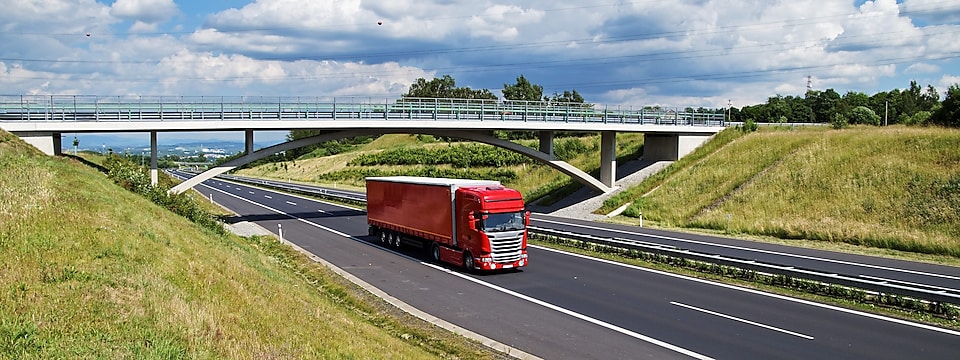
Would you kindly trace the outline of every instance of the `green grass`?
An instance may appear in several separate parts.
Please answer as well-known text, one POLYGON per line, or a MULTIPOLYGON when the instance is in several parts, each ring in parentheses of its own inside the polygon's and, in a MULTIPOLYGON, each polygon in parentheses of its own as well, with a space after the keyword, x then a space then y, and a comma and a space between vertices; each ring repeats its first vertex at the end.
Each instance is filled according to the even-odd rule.
POLYGON ((168 358, 495 358, 490 351, 465 339, 403 316, 298 253, 277 244, 273 238, 244 238, 207 231, 111 183, 104 175, 75 160, 43 156, 8 133, 0 132, 0 245, 0 349, 0 358, 168 358))
POLYGON ((636 217, 641 210, 644 220, 664 226, 723 230, 729 233, 771 236, 786 239, 810 239, 921 253, 960 256, 960 145, 960 131, 936 128, 876 127, 858 127, 844 130, 818 129, 768 129, 742 137, 713 153, 676 171, 663 181, 656 190, 635 199, 624 215, 636 217))

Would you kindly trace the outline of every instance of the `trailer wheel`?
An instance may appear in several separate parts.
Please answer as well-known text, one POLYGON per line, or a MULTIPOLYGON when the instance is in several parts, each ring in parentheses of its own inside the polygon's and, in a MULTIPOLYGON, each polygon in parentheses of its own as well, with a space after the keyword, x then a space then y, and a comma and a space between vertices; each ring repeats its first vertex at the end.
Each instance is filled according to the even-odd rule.
POLYGON ((474 269, 474 259, 472 255, 469 251, 468 251, 464 253, 463 258, 463 266, 466 272, 472 272, 474 269))
POLYGON ((435 242, 433 242, 431 248, 431 252, 434 262, 438 263, 442 262, 440 260, 440 249, 439 245, 435 242))
POLYGON ((392 243, 390 244, 397 248, 401 247, 400 246, 400 233, 394 232, 392 232, 391 235, 392 243))
POLYGON ((386 244, 388 240, 389 234, 388 235, 389 230, 381 230, 380 233, 380 241, 382 244, 386 244))

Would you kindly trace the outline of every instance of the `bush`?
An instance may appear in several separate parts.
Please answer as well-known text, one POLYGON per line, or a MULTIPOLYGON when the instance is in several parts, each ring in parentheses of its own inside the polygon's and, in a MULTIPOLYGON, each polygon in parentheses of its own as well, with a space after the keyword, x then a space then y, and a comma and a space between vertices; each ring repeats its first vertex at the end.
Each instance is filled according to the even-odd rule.
POLYGON ((880 116, 876 114, 873 110, 867 107, 863 106, 858 106, 852 110, 850 116, 849 123, 854 124, 880 125, 880 116))
POLYGON ((150 178, 145 168, 138 166, 116 154, 110 154, 103 164, 108 169, 108 177, 123 188, 141 195, 147 198, 156 204, 184 217, 201 226, 221 235, 227 233, 220 221, 206 212, 190 197, 185 194, 169 194, 169 187, 150 184, 150 178))
POLYGON ((744 132, 754 132, 758 130, 758 124, 752 119, 747 119, 744 123, 742 128, 740 129, 744 132))
POLYGON ((841 113, 834 113, 832 117, 831 124, 834 129, 841 129, 849 127, 849 123, 846 116, 841 113))

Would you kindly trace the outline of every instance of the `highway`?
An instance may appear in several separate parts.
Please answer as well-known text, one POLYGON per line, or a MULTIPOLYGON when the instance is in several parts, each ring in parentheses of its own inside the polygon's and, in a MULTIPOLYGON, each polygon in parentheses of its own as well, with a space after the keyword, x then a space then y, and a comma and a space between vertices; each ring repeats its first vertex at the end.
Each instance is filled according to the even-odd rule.
MULTIPOLYGON (((825 273, 842 274, 867 280, 882 281, 960 294, 960 267, 956 267, 834 252, 714 236, 693 234, 623 225, 599 223, 533 213, 531 226, 600 237, 617 238, 664 245, 707 254, 714 254, 734 258, 811 270, 825 273)), ((274 187, 306 192, 322 192, 336 196, 365 202, 365 194, 359 192, 269 180, 237 177, 245 181, 251 181, 274 187)))
MULTIPOLYGON (((219 180, 209 180, 196 189, 239 215, 238 221, 251 221, 275 232, 282 223, 285 240, 294 243, 418 309, 518 349, 546 359, 579 359, 700 358, 704 359, 897 358, 954 359, 960 352, 960 332, 937 328, 631 266, 622 265, 536 247, 529 248, 531 265, 520 272, 473 276, 430 263, 424 250, 407 248, 399 251, 383 248, 368 237, 364 212, 305 198, 219 180)), ((537 221, 564 222, 558 219, 538 216, 537 221)), ((637 231, 642 229, 625 227, 615 231, 637 231)))

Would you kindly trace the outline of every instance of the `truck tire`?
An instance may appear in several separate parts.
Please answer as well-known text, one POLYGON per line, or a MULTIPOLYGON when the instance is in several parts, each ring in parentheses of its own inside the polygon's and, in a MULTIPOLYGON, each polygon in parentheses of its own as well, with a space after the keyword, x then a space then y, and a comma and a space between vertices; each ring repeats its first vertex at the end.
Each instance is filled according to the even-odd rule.
POLYGON ((439 243, 433 242, 431 247, 431 251, 432 257, 435 263, 440 263, 441 261, 440 256, 441 256, 439 243))
POLYGON ((463 267, 466 272, 471 273, 474 271, 474 259, 472 255, 469 251, 468 251, 464 253, 463 258, 463 267))
POLYGON ((387 230, 381 229, 379 238, 380 238, 381 245, 382 244, 386 244, 389 239, 389 230, 387 230))
POLYGON ((394 247, 399 248, 400 246, 400 233, 396 232, 391 232, 390 237, 391 242, 389 243, 394 247))

